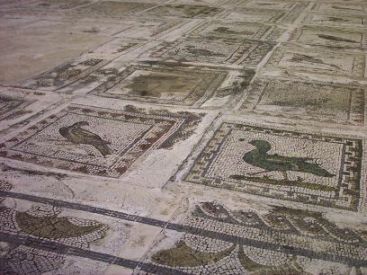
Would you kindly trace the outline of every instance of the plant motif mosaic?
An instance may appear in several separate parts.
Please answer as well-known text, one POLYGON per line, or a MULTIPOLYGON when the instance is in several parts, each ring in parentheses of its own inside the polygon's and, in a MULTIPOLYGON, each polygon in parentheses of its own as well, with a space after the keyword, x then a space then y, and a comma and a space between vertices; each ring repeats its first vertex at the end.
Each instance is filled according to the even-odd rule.
POLYGON ((11 119, 23 114, 25 113, 24 109, 33 102, 31 101, 26 101, 22 99, 9 98, 9 97, 0 96, 0 121, 6 119, 11 119))
POLYGON ((33 163, 45 166, 94 175, 118 178, 142 155, 157 148, 169 148, 176 142, 186 138, 193 133, 194 129, 201 119, 201 115, 187 112, 172 113, 164 110, 160 111, 148 111, 131 106, 127 106, 122 112, 97 108, 77 106, 75 105, 45 119, 8 141, 0 145, 1 149, 0 156, 33 163))
POLYGON ((347 49, 360 48, 366 48, 366 42, 367 44, 366 36, 367 32, 364 30, 352 29, 354 30, 343 29, 339 29, 328 27, 305 26, 297 29, 292 35, 291 40, 301 44, 321 46, 324 46, 332 48, 343 48, 347 49))
POLYGON ((266 42, 250 40, 245 40, 239 41, 236 39, 225 39, 210 37, 205 38, 195 37, 188 37, 190 38, 174 41, 176 42, 164 42, 152 50, 153 51, 150 56, 154 58, 162 58, 166 60, 175 60, 183 62, 190 62, 211 63, 229 65, 234 64, 239 65, 256 66, 273 47, 274 44, 266 42))
POLYGON ((154 63, 132 65, 128 67, 120 73, 106 81, 91 91, 91 93, 101 96, 124 99, 132 99, 155 103, 194 106, 199 106, 212 96, 222 97, 233 94, 246 88, 255 72, 248 70, 234 71, 217 68, 201 67, 199 68, 172 63, 154 63), (225 81, 230 83, 223 84, 225 81))
MULTIPOLYGON (((50 240, 79 248, 89 248, 89 244, 105 237, 109 227, 96 221, 65 216, 62 215, 62 209, 46 204, 34 204, 31 208, 24 212, 0 205, 0 233, 12 234, 26 238, 27 236, 39 238, 41 240, 50 240)), ((7 242, 0 242, 1 251, 0 260, 0 274, 39 274, 54 271, 60 268, 64 263, 66 256, 57 252, 45 251, 22 245, 15 244, 7 242)), ((8 191, 12 189, 12 185, 5 181, 0 181, 0 191, 8 191)), ((5 198, 0 197, 1 204, 5 198)))
POLYGON ((253 39, 260 40, 275 41, 283 34, 284 30, 275 26, 270 26, 257 23, 247 22, 249 23, 239 22, 213 21, 211 22, 205 22, 191 32, 192 35, 197 35, 209 37, 215 37, 237 39, 240 41, 244 39, 253 39))
POLYGON ((357 211, 360 202, 362 149, 362 141, 357 139, 351 139, 334 136, 323 136, 311 134, 286 131, 239 124, 223 123, 216 132, 196 160, 185 180, 188 182, 268 197, 330 207, 357 211))
POLYGON ((340 78, 359 79, 364 79, 365 77, 366 61, 364 53, 344 53, 332 51, 326 51, 322 48, 314 48, 310 49, 298 46, 288 46, 284 45, 275 50, 266 65, 266 69, 269 71, 280 69, 286 74, 294 74, 295 72, 302 73, 313 74, 317 76, 323 75, 328 76, 331 81, 337 76, 340 78))
POLYGON ((321 263, 320 274, 328 274, 333 271, 337 274, 345 274, 354 266, 357 272, 363 272, 359 265, 367 260, 365 252, 367 245, 367 231, 346 229, 342 229, 325 218, 320 213, 276 207, 267 213, 259 213, 253 210, 229 210, 220 204, 211 202, 204 202, 197 205, 184 221, 184 226, 191 229, 172 245, 172 235, 168 234, 150 253, 148 261, 163 266, 174 268, 178 271, 194 274, 314 274, 316 265, 321 263), (195 235, 200 229, 209 233, 207 237, 195 235), (340 266, 334 267, 332 262, 342 258, 340 266), (171 247, 158 249, 165 243, 167 247, 168 239, 171 247))
POLYGON ((364 125, 365 117, 365 108, 366 92, 364 88, 358 86, 354 87, 350 85, 336 85, 311 82, 302 82, 286 80, 278 80, 271 79, 267 80, 257 80, 253 83, 243 104, 240 110, 274 116, 289 117, 297 119, 323 121, 335 123, 359 125, 364 125))
POLYGON ((222 9, 215 7, 208 6, 202 5, 188 5, 182 4, 172 5, 168 4, 166 5, 158 6, 145 12, 146 15, 163 16, 169 16, 189 18, 204 17, 211 17, 216 15, 222 11, 222 9))
POLYGON ((151 3, 128 2, 110 1, 102 1, 94 3, 94 4, 79 8, 75 12, 76 14, 101 17, 119 17, 143 11, 143 10, 151 8, 155 6, 155 4, 151 3))

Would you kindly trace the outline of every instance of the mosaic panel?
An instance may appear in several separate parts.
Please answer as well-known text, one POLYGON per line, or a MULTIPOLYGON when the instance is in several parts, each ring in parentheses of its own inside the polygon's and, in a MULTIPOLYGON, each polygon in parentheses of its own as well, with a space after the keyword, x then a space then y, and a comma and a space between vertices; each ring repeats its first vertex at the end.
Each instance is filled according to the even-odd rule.
POLYGON ((216 69, 205 67, 196 67, 165 63, 159 63, 155 65, 151 65, 147 65, 139 64, 130 66, 115 76, 106 81, 91 91, 91 93, 101 96, 124 99, 131 99, 155 103, 184 105, 193 106, 191 105, 199 106, 212 96, 221 97, 233 94, 242 90, 246 87, 254 75, 254 71, 236 71, 216 69), (222 82, 226 82, 224 86, 222 82))
POLYGON ((129 27, 115 36, 118 36, 124 38, 128 37, 133 38, 137 38, 144 39, 157 36, 167 31, 170 31, 179 27, 182 23, 181 19, 144 19, 142 20, 132 21, 128 21, 129 27))
MULTIPOLYGON (((62 216, 62 209, 51 205, 35 204, 26 211, 20 211, 1 205, 0 208, 0 233, 12 234, 26 238, 28 236, 35 237, 41 240, 51 240, 62 244, 69 245, 78 248, 88 248, 90 244, 103 238, 108 230, 108 226, 93 220, 82 219, 73 217, 62 216)), ((66 256, 55 251, 47 251, 34 248, 23 245, 19 245, 9 242, 1 242, 0 271, 1 274, 40 274, 55 271, 61 267, 65 262, 66 256)), ((7 191, 11 189, 11 185, 5 182, 0 182, 0 191, 7 191)))
POLYGON ((266 40, 271 41, 275 41, 283 34, 285 30, 275 26, 271 26, 265 25, 258 23, 230 22, 224 21, 213 21, 209 22, 205 22, 197 28, 192 31, 191 34, 196 35, 211 37, 215 37, 236 39, 240 40, 247 39, 266 40))
POLYGON ((306 3, 301 3, 294 6, 291 10, 281 9, 269 9, 250 7, 236 7, 235 9, 229 10, 221 16, 223 19, 237 21, 255 22, 264 23, 287 23, 285 24, 293 23, 298 17, 307 5, 306 3))
POLYGON ((200 119, 200 115, 182 112, 176 114, 165 111, 148 111, 131 106, 127 106, 122 112, 97 108, 77 106, 72 106, 43 120, 1 145, 0 156, 45 166, 83 173, 116 178, 120 176, 143 154, 157 148, 170 148, 174 143, 191 135, 200 119))
MULTIPOLYGON (((194 209, 184 218, 183 223, 186 228, 191 228, 182 235, 178 236, 167 233, 152 249, 148 254, 146 262, 168 267, 174 268, 179 272, 185 272, 189 274, 347 274, 353 269, 362 274, 365 269, 361 263, 366 260, 367 237, 366 231, 342 228, 325 218, 320 213, 302 210, 295 210, 283 207, 276 207, 264 213, 253 209, 241 209, 231 210, 219 203, 203 202, 196 205, 194 209), (207 232, 207 237, 195 235, 202 230, 207 232), (340 262, 335 264, 334 260, 340 262)), ((153 266, 150 272, 154 273, 156 271, 153 266)))
POLYGON ((88 16, 115 17, 120 17, 126 15, 131 14, 145 10, 151 8, 155 6, 155 4, 149 3, 129 2, 107 1, 101 1, 88 6, 79 8, 75 11, 76 13, 88 16))
POLYGON ((73 61, 63 64, 47 72, 41 74, 31 79, 24 81, 20 86, 33 89, 52 91, 62 88, 75 82, 80 79, 84 78, 97 69, 101 68, 115 58, 125 53, 125 52, 142 43, 142 41, 137 40, 125 41, 121 41, 121 39, 115 39, 107 43, 73 61))
POLYGON ((67 9, 71 9, 79 6, 86 5, 91 3, 91 1, 87 0, 43 0, 41 1, 36 2, 30 7, 38 9, 57 10, 58 9, 64 10, 67 9))
POLYGON ((296 9, 298 7, 305 7, 308 2, 284 1, 278 1, 262 0, 260 1, 254 0, 246 2, 243 5, 246 7, 250 8, 269 9, 288 10, 296 9))
POLYGON ((0 121, 6 119, 10 119, 16 117, 21 114, 23 113, 25 107, 26 107, 32 103, 31 101, 26 101, 21 99, 17 99, 5 97, 0 95, 0 121))
POLYGON ((157 6, 157 7, 145 12, 145 14, 156 16, 169 16, 189 18, 206 17, 210 17, 214 16, 222 11, 222 9, 216 7, 212 7, 204 5, 188 5, 182 4, 172 5, 168 4, 168 5, 157 6))
POLYGON ((252 66, 256 66, 273 47, 274 45, 267 42, 248 40, 239 41, 236 39, 224 39, 208 37, 207 38, 189 37, 190 38, 174 41, 176 42, 165 42, 153 49, 153 51, 150 56, 154 58, 160 58, 169 59, 187 62, 197 62, 223 64, 229 65, 232 64, 252 66))
POLYGON ((317 83, 313 82, 302 82, 283 80, 258 80, 252 85, 248 96, 241 108, 243 110, 274 116, 289 116, 295 119, 305 119, 335 123, 362 125, 364 124, 365 108, 365 89, 358 87, 317 83))
POLYGON ((295 46, 289 46, 283 45, 275 50, 266 65, 266 69, 271 70, 281 69, 287 74, 293 74, 297 72, 318 75, 327 75, 332 81, 337 75, 339 78, 360 79, 364 79, 365 77, 366 61, 364 53, 346 53, 326 51, 322 48, 315 48, 317 47, 310 48, 295 46))
POLYGON ((359 198, 361 174, 362 140, 344 138, 333 136, 321 136, 239 124, 223 123, 198 157, 186 178, 188 182, 268 197, 349 210, 356 211, 359 203, 359 198))
POLYGON ((352 26, 364 27, 367 25, 366 16, 360 15, 361 16, 353 15, 355 16, 350 16, 334 14, 309 14, 305 19, 304 21, 306 24, 317 25, 344 26, 347 26, 345 27, 352 26))
POLYGON ((312 8, 313 11, 317 11, 323 13, 343 14, 350 15, 365 15, 367 10, 366 5, 362 3, 337 3, 333 2, 335 3, 314 3, 313 7, 312 8))
POLYGON ((298 29, 292 34, 291 40, 295 41, 302 44, 311 45, 316 45, 325 46, 333 48, 365 48, 367 44, 366 35, 367 32, 364 30, 360 30, 356 29, 352 30, 343 29, 339 29, 328 27, 305 26, 298 29))
POLYGON ((81 61, 79 60, 73 61, 59 66, 32 79, 26 80, 21 86, 32 89, 51 90, 55 90, 62 87, 72 83, 83 77, 87 76, 89 74, 93 71, 101 67, 106 64, 105 60, 98 58, 92 58, 81 61))

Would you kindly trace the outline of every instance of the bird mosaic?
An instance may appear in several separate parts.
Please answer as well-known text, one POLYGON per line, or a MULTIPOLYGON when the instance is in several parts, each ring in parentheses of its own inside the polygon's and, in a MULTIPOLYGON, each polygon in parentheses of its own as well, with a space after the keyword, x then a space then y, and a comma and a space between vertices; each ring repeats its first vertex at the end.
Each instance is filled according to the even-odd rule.
POLYGON ((335 175, 322 168, 319 164, 312 162, 313 158, 293 157, 289 157, 283 156, 276 154, 267 154, 271 149, 271 145, 268 141, 262 140, 252 140, 248 143, 250 144, 256 147, 256 148, 244 154, 243 160, 250 165, 264 169, 265 171, 254 173, 255 174, 277 171, 282 173, 285 180, 288 180, 287 172, 290 171, 309 173, 321 177, 325 177, 330 178, 335 176, 335 175))
POLYGON ((113 153, 109 146, 110 142, 104 140, 98 135, 88 130, 81 128, 84 126, 89 126, 89 123, 85 121, 79 121, 68 127, 62 127, 59 129, 59 133, 70 142, 76 144, 80 144, 91 145, 101 153, 103 157, 104 157, 113 153))

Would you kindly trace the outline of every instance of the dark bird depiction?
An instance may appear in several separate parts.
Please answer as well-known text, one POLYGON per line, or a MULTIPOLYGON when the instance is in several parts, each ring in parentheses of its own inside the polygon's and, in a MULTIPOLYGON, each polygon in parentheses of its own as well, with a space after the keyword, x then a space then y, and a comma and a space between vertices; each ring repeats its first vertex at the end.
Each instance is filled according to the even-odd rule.
POLYGON ((252 175, 274 171, 282 172, 285 180, 288 180, 287 171, 294 171, 299 172, 310 173, 317 176, 324 177, 332 177, 336 175, 330 173, 326 170, 322 168, 319 164, 312 162, 313 158, 293 157, 289 157, 283 156, 276 154, 267 154, 271 149, 271 144, 264 140, 253 140, 248 143, 250 144, 256 147, 256 148, 244 154, 243 160, 249 164, 263 169, 267 171, 254 173, 252 175))
POLYGON ((90 145, 97 149, 104 157, 111 154, 112 152, 108 145, 110 142, 104 140, 98 135, 88 130, 82 128, 82 126, 89 126, 89 123, 85 121, 79 121, 68 127, 62 127, 59 129, 59 133, 70 142, 77 144, 81 144, 90 145))

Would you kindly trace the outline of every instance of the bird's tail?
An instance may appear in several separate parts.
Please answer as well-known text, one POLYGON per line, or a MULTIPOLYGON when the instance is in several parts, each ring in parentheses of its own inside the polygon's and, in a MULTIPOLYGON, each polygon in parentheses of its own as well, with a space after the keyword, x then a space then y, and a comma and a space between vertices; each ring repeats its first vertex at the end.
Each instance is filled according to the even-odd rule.
POLYGON ((105 156, 112 154, 112 151, 107 144, 99 144, 95 145, 96 149, 104 156, 102 157, 107 157, 105 156))
POLYGON ((334 177, 335 175, 336 174, 332 174, 325 169, 321 168, 318 164, 314 163, 305 163, 304 167, 304 170, 317 176, 324 177, 334 177))

